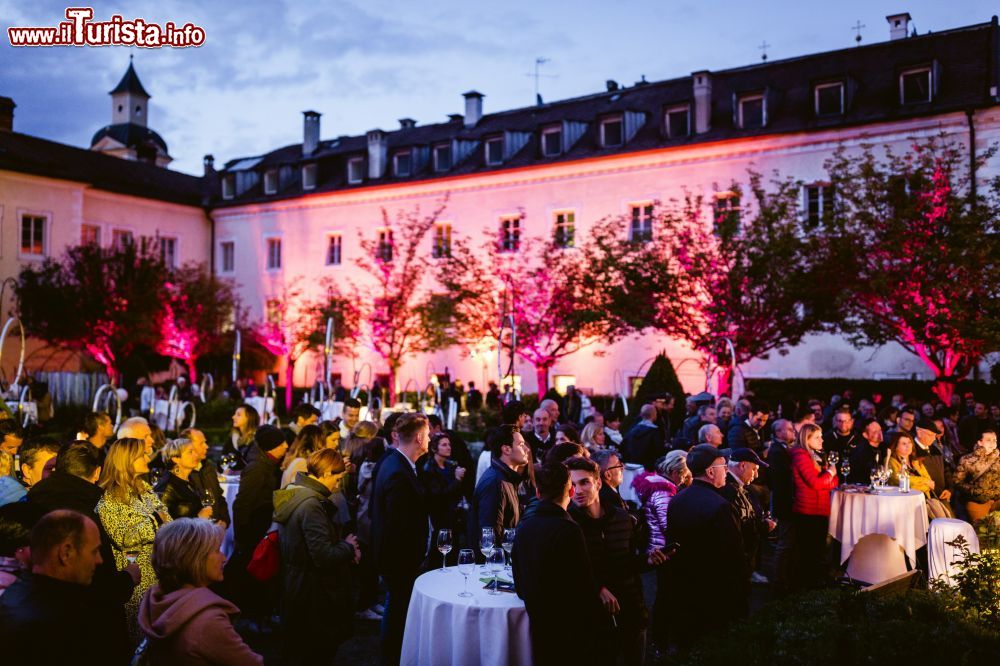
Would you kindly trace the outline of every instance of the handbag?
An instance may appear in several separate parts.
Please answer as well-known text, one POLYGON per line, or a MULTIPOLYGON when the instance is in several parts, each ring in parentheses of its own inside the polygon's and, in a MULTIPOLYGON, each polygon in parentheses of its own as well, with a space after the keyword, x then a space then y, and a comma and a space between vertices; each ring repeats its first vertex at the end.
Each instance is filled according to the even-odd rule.
POLYGON ((279 572, 281 563, 280 544, 280 535, 278 529, 268 532, 255 547, 250 561, 246 567, 247 572, 255 579, 260 582, 266 582, 272 580, 279 572))

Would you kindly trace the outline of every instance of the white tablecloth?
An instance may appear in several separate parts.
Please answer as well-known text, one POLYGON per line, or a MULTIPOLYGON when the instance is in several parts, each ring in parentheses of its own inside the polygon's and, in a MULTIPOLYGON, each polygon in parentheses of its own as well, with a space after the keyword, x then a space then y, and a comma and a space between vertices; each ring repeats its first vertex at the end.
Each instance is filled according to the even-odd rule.
POLYGON ((448 567, 445 573, 436 570, 423 574, 416 581, 407 614, 401 660, 404 665, 462 666, 471 665, 531 665, 531 653, 528 617, 522 600, 515 593, 488 594, 479 578, 487 577, 479 566, 469 578, 469 590, 474 596, 464 598, 457 595, 463 590, 464 579, 456 567, 448 567))
POLYGON ((233 504, 238 491, 240 479, 240 475, 224 475, 225 480, 220 482, 221 487, 228 506, 230 518, 230 523, 225 535, 222 547, 222 552, 228 557, 232 554, 234 547, 234 539, 232 522, 233 516, 233 504))
POLYGON ((625 463, 623 470, 623 480, 619 490, 620 495, 624 500, 629 501, 629 500, 641 505, 638 497, 632 486, 632 482, 636 476, 642 473, 644 469, 643 465, 635 463, 625 463))
POLYGON ((869 534, 885 534, 895 539, 905 551, 912 565, 916 562, 915 551, 927 543, 928 520, 924 495, 916 490, 905 494, 898 492, 897 488, 891 487, 877 494, 849 493, 838 489, 833 492, 829 525, 829 534, 841 542, 841 562, 846 562, 859 538, 869 534))

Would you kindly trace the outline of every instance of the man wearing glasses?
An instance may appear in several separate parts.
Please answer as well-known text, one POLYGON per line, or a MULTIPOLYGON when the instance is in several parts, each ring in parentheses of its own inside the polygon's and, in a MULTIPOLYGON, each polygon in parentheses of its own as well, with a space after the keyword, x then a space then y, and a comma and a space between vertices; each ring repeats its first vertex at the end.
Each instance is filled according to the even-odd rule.
POLYGON ((593 452, 592 460, 600 466, 601 478, 602 482, 599 493, 600 503, 605 506, 613 505, 623 509, 627 509, 624 499, 620 496, 620 489, 624 476, 624 465, 616 453, 606 449, 593 452))

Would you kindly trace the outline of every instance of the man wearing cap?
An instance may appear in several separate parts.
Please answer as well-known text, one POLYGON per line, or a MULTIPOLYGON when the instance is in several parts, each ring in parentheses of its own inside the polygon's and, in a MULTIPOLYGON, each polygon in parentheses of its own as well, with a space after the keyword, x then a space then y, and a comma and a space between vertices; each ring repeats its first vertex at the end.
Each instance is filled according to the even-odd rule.
POLYGON ((690 450, 687 457, 687 465, 694 478, 691 485, 678 493, 670 502, 667 512, 667 543, 676 542, 679 546, 677 553, 667 562, 669 589, 678 602, 670 625, 675 631, 673 638, 683 647, 689 646, 708 631, 724 631, 728 623, 735 622, 748 613, 749 571, 744 557, 733 558, 733 554, 745 552, 741 532, 732 506, 719 492, 726 482, 727 466, 725 459, 716 448, 709 445, 697 445, 690 450))
POLYGON ((764 518, 757 500, 748 492, 747 487, 757 476, 760 467, 767 468, 768 464, 762 460, 750 449, 734 449, 730 455, 725 483, 720 492, 732 505, 740 525, 748 567, 751 572, 751 581, 765 584, 768 580, 756 572, 760 540, 776 527, 776 523, 772 520, 764 518))
POLYGON ((914 459, 922 461, 934 483, 934 488, 938 497, 943 501, 947 502, 951 499, 950 480, 951 474, 946 473, 943 453, 936 439, 944 432, 939 430, 935 422, 929 419, 921 419, 915 426, 915 439, 916 445, 913 452, 914 459))

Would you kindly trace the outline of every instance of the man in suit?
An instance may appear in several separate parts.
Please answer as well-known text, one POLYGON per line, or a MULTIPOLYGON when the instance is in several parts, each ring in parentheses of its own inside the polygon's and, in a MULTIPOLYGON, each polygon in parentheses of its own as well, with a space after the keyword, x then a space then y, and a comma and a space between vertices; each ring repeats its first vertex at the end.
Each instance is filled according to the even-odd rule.
POLYGON ((763 442, 760 433, 765 426, 769 417, 769 408, 761 402, 755 402, 750 409, 746 420, 730 428, 727 437, 728 447, 732 449, 741 448, 752 448, 759 456, 763 450, 763 442))
POLYGON ((623 438, 622 449, 625 462, 642 464, 647 471, 653 471, 658 458, 665 454, 664 434, 656 424, 657 410, 653 404, 644 404, 640 410, 640 422, 633 426, 623 438))
POLYGON ((414 583, 425 563, 428 551, 429 516, 425 498, 416 474, 416 460, 428 451, 429 427, 426 416, 416 413, 408 413, 399 417, 393 426, 397 446, 386 453, 375 476, 372 503, 372 527, 373 553, 377 570, 383 577, 387 590, 386 610, 382 626, 382 664, 399 664, 405 621, 414 583))
POLYGON ((741 532, 731 504, 719 492, 725 483, 727 472, 726 460, 716 448, 709 445, 697 445, 688 452, 687 465, 694 478, 692 485, 679 492, 670 502, 667 514, 667 541, 679 543, 678 551, 667 564, 670 587, 675 598, 680 600, 671 627, 677 630, 673 637, 683 648, 691 645, 707 631, 719 632, 747 615, 750 585, 741 532))
POLYGON ((532 423, 533 429, 524 435, 525 441, 531 450, 533 459, 540 462, 544 457, 545 453, 555 445, 555 432, 552 427, 553 423, 550 410, 539 408, 534 411, 532 423))
POLYGON ((916 445, 913 452, 913 457, 923 463, 934 483, 934 493, 944 502, 949 502, 951 497, 950 482, 951 475, 946 469, 942 450, 936 439, 943 434, 934 421, 929 419, 922 419, 915 426, 915 439, 916 445))
POLYGON ((870 472, 874 466, 885 463, 887 447, 883 445, 884 438, 881 426, 877 419, 873 419, 863 426, 861 433, 861 441, 851 452, 849 456, 850 473, 845 480, 849 483, 869 484, 870 479, 870 472))
POLYGON ((789 448, 794 443, 796 435, 793 423, 786 419, 778 419, 773 426, 773 435, 764 457, 769 466, 770 504, 773 519, 777 521, 777 541, 775 549, 775 587, 780 594, 790 589, 792 570, 791 558, 793 547, 792 513, 794 486, 789 448))

